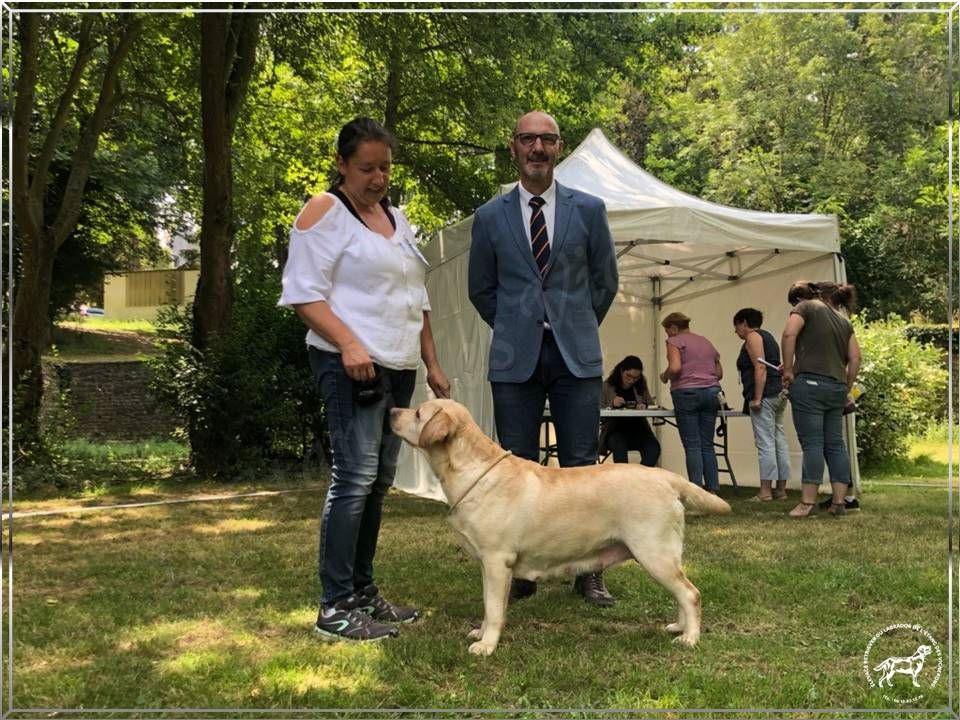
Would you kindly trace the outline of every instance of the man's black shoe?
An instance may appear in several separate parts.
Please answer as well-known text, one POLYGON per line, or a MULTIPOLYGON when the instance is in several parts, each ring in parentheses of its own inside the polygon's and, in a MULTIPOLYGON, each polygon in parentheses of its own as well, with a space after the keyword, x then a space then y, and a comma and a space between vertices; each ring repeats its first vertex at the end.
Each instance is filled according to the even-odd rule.
POLYGON ((315 627, 315 632, 323 637, 336 640, 343 639, 365 642, 377 641, 399 635, 396 626, 377 622, 371 616, 360 609, 363 600, 360 596, 353 594, 331 605, 321 607, 315 627))
POLYGON ((509 601, 512 602, 525 599, 535 594, 537 589, 537 582, 524 579, 516 578, 512 580, 509 596, 509 601))
MULTIPOLYGON (((861 508, 858 498, 849 496, 844 498, 844 504, 846 512, 855 511, 859 511, 861 508)), ((832 504, 832 496, 829 495, 819 503, 819 508, 825 510, 829 509, 832 504)))
POLYGON ((608 592, 604 584, 601 572, 596 572, 576 576, 574 584, 574 589, 579 594, 588 602, 605 607, 613 606, 616 602, 614 597, 608 592))

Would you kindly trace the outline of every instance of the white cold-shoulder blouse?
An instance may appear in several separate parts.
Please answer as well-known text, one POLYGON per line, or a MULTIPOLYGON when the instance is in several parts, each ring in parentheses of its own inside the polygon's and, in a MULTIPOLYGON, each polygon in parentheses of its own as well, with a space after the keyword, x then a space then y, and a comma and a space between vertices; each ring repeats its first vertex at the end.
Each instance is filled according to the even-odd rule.
MULTIPOLYGON (((403 213, 396 208, 391 209, 396 225, 393 235, 387 238, 371 230, 357 218, 337 195, 333 194, 334 204, 319 221, 306 230, 297 229, 295 221, 290 233, 289 254, 282 274, 282 293, 278 305, 287 306, 324 301, 356 337, 376 363, 391 369, 417 369, 420 358, 420 334, 423 324, 423 312, 430 310, 424 279, 428 264, 417 248, 414 233, 403 213)), ((312 330, 308 330, 306 344, 331 352, 339 352, 338 348, 312 330)))

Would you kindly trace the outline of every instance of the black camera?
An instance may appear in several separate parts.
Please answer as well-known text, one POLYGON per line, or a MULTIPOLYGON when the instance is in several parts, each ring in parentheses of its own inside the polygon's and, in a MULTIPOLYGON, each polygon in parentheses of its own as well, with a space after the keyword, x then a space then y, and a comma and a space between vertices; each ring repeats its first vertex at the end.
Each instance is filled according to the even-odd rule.
POLYGON ((384 396, 385 391, 384 382, 384 374, 381 368, 374 365, 375 375, 371 380, 365 381, 353 381, 354 400, 358 406, 368 406, 378 403, 384 396))

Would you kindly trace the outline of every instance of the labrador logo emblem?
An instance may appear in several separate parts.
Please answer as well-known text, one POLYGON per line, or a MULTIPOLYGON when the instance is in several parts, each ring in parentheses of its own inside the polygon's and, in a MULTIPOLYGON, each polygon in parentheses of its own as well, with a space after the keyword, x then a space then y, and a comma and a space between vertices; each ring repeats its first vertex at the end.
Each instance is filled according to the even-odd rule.
POLYGON ((901 623, 888 626, 875 634, 868 643, 863 656, 863 671, 870 686, 882 690, 884 699, 899 705, 914 704, 924 697, 923 693, 916 693, 917 689, 933 689, 939 682, 942 672, 943 661, 940 647, 935 638, 920 625, 901 623))

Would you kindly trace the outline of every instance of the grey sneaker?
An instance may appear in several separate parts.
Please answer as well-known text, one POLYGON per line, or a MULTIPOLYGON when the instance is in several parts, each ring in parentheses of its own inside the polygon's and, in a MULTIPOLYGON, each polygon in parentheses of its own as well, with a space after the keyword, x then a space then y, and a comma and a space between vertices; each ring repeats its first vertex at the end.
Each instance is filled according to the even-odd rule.
POLYGON ((330 639, 345 639, 363 642, 373 642, 398 635, 398 629, 392 625, 378 622, 370 615, 359 609, 364 599, 355 594, 342 599, 330 606, 321 607, 315 627, 315 633, 330 639))
POLYGON ((361 600, 358 609, 371 617, 374 621, 393 623, 413 623, 420 617, 420 612, 415 608, 392 605, 379 594, 379 588, 372 583, 357 592, 357 597, 361 600))

